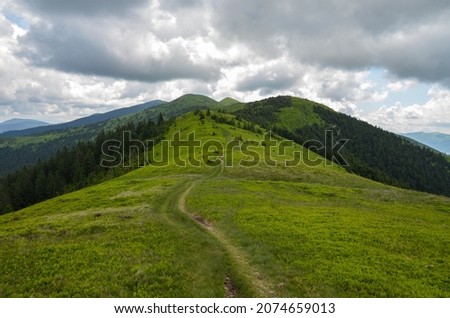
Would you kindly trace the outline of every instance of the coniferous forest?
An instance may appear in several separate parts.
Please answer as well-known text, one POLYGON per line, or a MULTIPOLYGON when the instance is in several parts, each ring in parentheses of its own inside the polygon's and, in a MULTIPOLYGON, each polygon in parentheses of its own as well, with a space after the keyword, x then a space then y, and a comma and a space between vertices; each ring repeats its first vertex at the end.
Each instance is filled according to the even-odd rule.
POLYGON ((236 115, 242 118, 253 122, 286 138, 308 147, 308 141, 317 140, 325 144, 325 131, 332 131, 335 143, 342 139, 348 139, 347 143, 340 149, 336 147, 342 157, 325 148, 313 150, 321 155, 340 164, 340 159, 345 159, 345 168, 349 171, 370 179, 394 186, 437 194, 450 196, 450 162, 446 156, 428 148, 415 145, 411 141, 392 133, 383 130, 348 115, 342 114, 322 105, 306 100, 296 99, 286 96, 281 96, 247 104, 243 109, 237 111, 236 115), (300 122, 305 117, 305 124, 294 127, 284 123, 281 118, 288 109, 297 115, 300 122))
POLYGON ((85 142, 81 141, 71 148, 65 147, 46 160, 40 161, 34 165, 25 167, 0 178, 0 214, 6 213, 18 210, 53 197, 89 186, 122 174, 137 166, 137 162, 131 162, 134 156, 128 152, 137 150, 125 144, 131 140, 160 140, 169 123, 164 121, 161 114, 157 123, 147 120, 136 123, 131 122, 121 126, 110 132, 101 131, 94 140, 85 142), (108 148, 103 149, 102 144, 108 140, 117 140, 123 142, 122 147, 123 151, 122 156, 123 164, 116 162, 116 168, 107 167, 100 165, 104 156, 113 155, 108 148), (124 132, 130 138, 124 139, 124 132))

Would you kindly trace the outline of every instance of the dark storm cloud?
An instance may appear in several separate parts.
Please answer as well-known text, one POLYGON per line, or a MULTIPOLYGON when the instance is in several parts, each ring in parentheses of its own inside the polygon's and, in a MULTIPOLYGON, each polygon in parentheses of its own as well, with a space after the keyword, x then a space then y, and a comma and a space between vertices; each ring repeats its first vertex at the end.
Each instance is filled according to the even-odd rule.
POLYGON ((161 8, 166 9, 172 11, 176 11, 180 9, 193 8, 197 8, 201 6, 206 2, 202 0, 162 0, 164 1, 160 1, 160 4, 161 8))
POLYGON ((126 43, 124 47, 105 39, 86 36, 85 34, 73 33, 71 29, 63 31, 59 29, 57 38, 48 32, 33 32, 23 39, 23 47, 21 55, 31 61, 35 66, 48 67, 67 72, 89 75, 96 75, 148 82, 166 81, 175 79, 192 78, 206 81, 216 78, 219 74, 219 68, 211 66, 194 64, 189 58, 188 53, 182 46, 173 45, 168 54, 160 58, 155 58, 147 54, 137 55, 131 52, 134 48, 127 48, 127 44, 132 47, 133 43, 126 43))
MULTIPOLYGON (((20 0, 38 15, 45 16, 46 23, 34 24, 22 41, 22 56, 26 56, 32 64, 74 73, 94 74, 140 81, 153 82, 182 78, 216 81, 220 75, 221 67, 227 64, 226 57, 219 60, 205 58, 193 59, 189 47, 185 43, 169 44, 171 40, 193 41, 199 37, 223 50, 237 43, 246 47, 260 60, 274 60, 284 56, 304 65, 312 65, 320 69, 331 68, 347 70, 365 70, 374 67, 384 68, 401 78, 415 78, 427 82, 436 82, 450 86, 450 4, 448 0, 349 0, 345 1, 329 0, 318 1, 298 0, 230 0, 226 1, 196 0, 183 1, 177 0, 160 1, 160 5, 150 7, 150 0, 83 0, 79 1, 59 0, 20 0), (150 33, 167 46, 168 52, 162 56, 148 52, 149 47, 137 49, 150 33), (129 30, 130 37, 115 37, 113 28, 129 30), (167 24, 172 16, 174 24, 167 24)), ((276 73, 270 78, 241 80, 237 87, 245 91, 258 87, 265 90, 288 88, 296 82, 280 73, 276 73)), ((254 60, 240 61, 251 65, 254 60)))
POLYGON ((30 8, 46 15, 51 15, 55 14, 60 15, 70 15, 79 14, 87 16, 93 16, 101 14, 122 14, 132 8, 140 6, 148 2, 145 0, 19 0, 30 8))
POLYGON ((351 70, 375 67, 387 68, 391 72, 402 77, 414 77, 420 80, 446 83, 450 76, 450 60, 446 57, 450 56, 450 3, 445 0, 417 0, 321 1, 296 1, 292 0, 268 1, 243 1, 234 0, 221 2, 215 8, 215 27, 230 41, 239 41, 247 44, 261 55, 272 58, 287 53, 301 62, 326 67, 332 67, 351 70))
POLYGON ((262 94, 266 95, 270 95, 275 93, 278 91, 291 87, 296 83, 298 79, 293 75, 286 72, 285 68, 281 67, 275 68, 273 67, 269 70, 264 70, 257 73, 248 77, 241 79, 236 85, 236 89, 239 91, 248 92, 260 90, 262 94))
POLYGON ((218 65, 206 60, 200 61, 194 61, 189 50, 179 37, 162 40, 157 38, 149 24, 142 22, 136 22, 131 19, 113 16, 105 20, 100 20, 82 15, 67 17, 62 17, 56 14, 49 19, 34 25, 21 40, 21 48, 19 55, 25 58, 32 64, 36 66, 50 68, 66 72, 88 75, 95 75, 147 82, 156 82, 180 79, 194 79, 205 81, 217 79, 220 74, 220 69, 218 65))

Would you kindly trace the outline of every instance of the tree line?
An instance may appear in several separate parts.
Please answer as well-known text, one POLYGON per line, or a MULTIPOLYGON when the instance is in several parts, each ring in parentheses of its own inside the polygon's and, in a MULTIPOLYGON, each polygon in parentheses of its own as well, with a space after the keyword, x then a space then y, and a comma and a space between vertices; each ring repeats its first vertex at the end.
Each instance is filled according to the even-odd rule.
MULTIPOLYGON (((131 122, 120 126, 112 131, 100 131, 93 141, 80 141, 72 148, 65 147, 57 152, 47 160, 41 161, 32 166, 26 166, 21 169, 0 178, 0 214, 12 212, 65 193, 71 192, 122 174, 139 165, 129 163, 123 166, 119 166, 113 169, 101 166, 100 163, 105 156, 111 155, 108 150, 102 151, 102 144, 108 140, 122 140, 124 131, 129 132, 131 139, 146 141, 151 139, 157 141, 162 138, 169 125, 160 114, 156 123, 150 120, 145 120, 135 123, 131 122)), ((123 145, 123 159, 129 161, 133 156, 133 148, 123 145)))

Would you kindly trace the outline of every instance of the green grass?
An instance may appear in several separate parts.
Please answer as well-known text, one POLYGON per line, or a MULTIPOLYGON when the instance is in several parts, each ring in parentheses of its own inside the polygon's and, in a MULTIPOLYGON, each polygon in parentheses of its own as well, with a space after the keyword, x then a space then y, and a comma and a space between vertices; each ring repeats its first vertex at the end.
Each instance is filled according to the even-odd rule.
POLYGON ((314 111, 314 107, 318 105, 310 101, 293 98, 292 101, 293 105, 289 107, 282 108, 282 109, 278 116, 278 121, 275 126, 286 129, 291 132, 295 132, 297 129, 316 124, 323 124, 323 122, 318 115, 314 111))
POLYGON ((448 252, 450 245, 449 222, 450 208, 446 199, 438 199, 399 190, 378 190, 371 188, 358 189, 307 183, 279 181, 240 180, 224 178, 205 182, 195 188, 188 202, 188 208, 194 211, 202 211, 202 217, 227 233, 237 245, 244 247, 252 262, 277 283, 285 287, 280 292, 282 296, 305 297, 450 297, 450 281, 448 276, 450 260, 448 252))
POLYGON ((223 99, 219 102, 222 106, 233 106, 231 105, 242 103, 237 100, 230 97, 227 97, 223 99))
POLYGON ((3 216, 0 220, 2 253, 0 267, 0 297, 195 297, 223 297, 223 281, 227 268, 227 260, 223 252, 216 242, 186 219, 175 213, 173 205, 165 203, 165 199, 192 177, 181 174, 170 178, 155 174, 150 178, 131 175, 55 199, 16 213, 3 216))
MULTIPOLYGON (((323 297, 450 297, 450 231, 450 199, 386 186, 348 173, 336 166, 307 167, 303 165, 289 168, 279 164, 273 167, 261 164, 252 167, 222 166, 179 167, 171 159, 166 167, 145 167, 113 180, 44 202, 15 213, 0 216, 0 297, 225 297, 224 280, 230 277, 238 296, 323 297)), ((261 156, 268 150, 261 143, 262 135, 224 124, 217 124, 208 117, 202 122, 197 115, 188 114, 178 118, 166 137, 170 139, 179 130, 183 140, 195 129, 197 139, 204 141, 214 139, 221 143, 255 141, 253 150, 261 156)), ((181 159, 204 158, 198 148, 192 154, 181 148, 177 154, 181 159)), ((283 155, 273 151, 274 159, 282 159, 297 151, 303 156, 308 153, 298 145, 283 155)), ((234 152, 230 164, 249 158, 243 154, 234 152)), ((156 159, 161 156, 161 147, 155 147, 156 159)), ((320 158, 310 152, 311 161, 320 158)))
POLYGON ((25 146, 40 144, 53 141, 63 137, 63 133, 53 132, 55 133, 51 133, 43 135, 31 136, 15 137, 0 139, 0 148, 4 147, 19 148, 25 146))

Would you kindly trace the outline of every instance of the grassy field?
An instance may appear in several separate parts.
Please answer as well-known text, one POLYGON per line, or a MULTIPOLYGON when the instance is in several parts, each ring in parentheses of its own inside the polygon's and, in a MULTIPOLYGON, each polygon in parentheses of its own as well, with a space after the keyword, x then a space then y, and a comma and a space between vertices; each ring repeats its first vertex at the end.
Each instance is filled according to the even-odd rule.
MULTIPOLYGON (((207 148, 208 160, 199 146, 190 152, 183 148, 169 155, 169 165, 164 167, 147 166, 105 183, 47 201, 12 214, 0 216, 0 297, 228 297, 232 296, 291 297, 450 297, 450 199, 386 186, 348 173, 324 161, 317 167, 298 166, 289 168, 282 164, 284 159, 293 157, 295 152, 314 163, 321 158, 297 146, 288 148, 283 155, 271 149, 276 165, 250 164, 249 156, 236 150, 207 148), (205 163, 199 167, 177 166, 174 156, 183 160, 194 159, 205 163), (228 165, 217 164, 224 156, 228 156, 228 165), (243 159, 248 167, 236 165, 243 159)), ((225 124, 218 124, 207 116, 203 120, 191 113, 179 118, 166 136, 170 140, 178 130, 183 141, 194 130, 197 139, 203 143, 213 139, 222 144, 251 145, 251 150, 262 159, 269 149, 263 146, 263 135, 225 124)), ((160 159, 163 152, 162 146, 155 148, 155 159, 160 159)))
POLYGON ((13 137, 9 138, 0 139, 0 148, 5 147, 17 148, 25 146, 30 146, 44 143, 55 140, 62 137, 63 135, 62 133, 56 132, 54 133, 49 133, 44 135, 34 136, 13 137))
POLYGON ((190 220, 177 213, 175 200, 170 202, 171 195, 178 193, 192 177, 181 173, 167 177, 162 174, 143 174, 141 170, 138 175, 132 174, 104 184, 48 201, 17 213, 3 216, 0 220, 0 241, 2 248, 0 271, 0 297, 44 297, 194 297, 223 296, 223 278, 226 274, 228 261, 220 246, 190 220))

